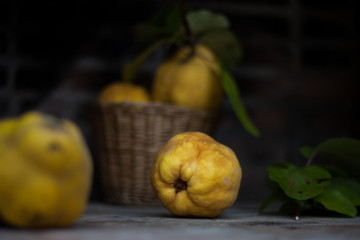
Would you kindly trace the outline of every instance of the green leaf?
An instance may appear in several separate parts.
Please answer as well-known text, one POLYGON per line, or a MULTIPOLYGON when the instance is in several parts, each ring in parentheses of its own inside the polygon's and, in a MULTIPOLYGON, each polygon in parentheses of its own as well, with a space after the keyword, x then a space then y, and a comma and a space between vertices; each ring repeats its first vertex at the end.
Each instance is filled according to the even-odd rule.
POLYGON ((316 166, 307 166, 302 168, 298 168, 293 165, 290 164, 286 167, 281 167, 271 166, 267 168, 268 174, 270 179, 278 183, 285 193, 285 194, 291 198, 299 200, 306 200, 314 197, 322 193, 324 186, 328 185, 331 177, 330 173, 324 169, 316 166))
POLYGON ((122 80, 126 82, 132 82, 135 78, 144 62, 151 54, 154 50, 162 44, 169 41, 169 39, 161 39, 149 47, 142 53, 132 62, 125 65, 122 72, 122 80))
POLYGON ((220 29, 224 29, 229 28, 229 22, 226 16, 222 14, 218 14, 208 10, 204 9, 201 10, 189 12, 186 17, 187 20, 191 31, 195 36, 198 35, 203 34, 209 31, 220 29))
POLYGON ((221 29, 219 30, 211 31, 207 33, 203 36, 201 40, 214 51, 217 56, 227 68, 232 68, 238 63, 241 56, 241 48, 239 42, 234 33, 227 29, 221 29))
POLYGON ((309 159, 312 155, 314 152, 314 148, 313 148, 309 146, 304 146, 300 148, 300 152, 301 154, 304 158, 309 159))
POLYGON ((334 138, 326 141, 317 146, 315 150, 317 154, 324 156, 328 159, 336 164, 341 167, 348 172, 354 177, 357 177, 358 180, 360 175, 359 173, 360 169, 360 141, 355 139, 347 138, 334 138))
MULTIPOLYGON (((173 36, 182 29, 182 20, 180 12, 180 8, 179 4, 175 3, 167 6, 157 11, 150 16, 147 20, 136 25, 134 30, 135 34, 135 37, 137 41, 144 44, 155 41, 161 38, 167 37, 171 37, 173 36)), ((189 11, 189 7, 185 7, 185 13, 189 11)))
MULTIPOLYGON (((183 23, 182 19, 180 6, 177 4, 173 4, 175 5, 170 6, 166 12, 166 14, 163 19, 164 19, 164 23, 163 26, 168 29, 173 30, 171 31, 176 32, 183 27, 183 23)), ((188 14, 186 13, 190 10, 189 9, 186 5, 184 8, 184 14, 188 14)))
POLYGON ((354 204, 343 194, 339 191, 335 189, 327 188, 325 188, 323 192, 318 196, 314 199, 317 203, 318 202, 323 205, 326 209, 340 213, 351 217, 355 217, 357 214, 357 210, 354 204))
POLYGON ((331 181, 331 183, 328 187, 332 189, 334 189, 340 192, 350 200, 354 205, 359 206, 360 206, 360 183, 354 180, 346 178, 336 178, 331 181))
POLYGON ((260 135, 259 131, 256 127, 252 122, 247 112, 241 97, 236 83, 232 76, 223 68, 221 64, 220 63, 221 75, 220 74, 222 86, 230 101, 230 102, 235 113, 238 118, 247 132, 248 132, 255 137, 257 137, 260 135))

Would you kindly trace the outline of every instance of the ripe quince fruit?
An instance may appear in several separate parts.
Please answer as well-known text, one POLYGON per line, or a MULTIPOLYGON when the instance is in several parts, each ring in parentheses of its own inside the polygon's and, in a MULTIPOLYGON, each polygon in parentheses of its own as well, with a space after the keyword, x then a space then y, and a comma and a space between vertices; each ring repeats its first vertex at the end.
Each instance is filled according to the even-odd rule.
POLYGON ((112 82, 104 87, 101 91, 98 97, 98 101, 103 102, 108 102, 117 103, 126 101, 133 102, 149 102, 150 100, 150 95, 146 89, 144 87, 130 83, 120 82, 112 82))
POLYGON ((7 119, 0 121, 0 219, 13 226, 29 228, 38 227, 65 227, 71 225, 83 212, 86 208, 91 188, 93 169, 91 156, 81 133, 76 124, 69 120, 62 120, 34 111, 30 111, 17 118, 7 119))
POLYGON ((199 132, 185 132, 176 135, 169 140, 162 148, 159 152, 152 169, 151 176, 151 181, 153 188, 163 205, 172 213, 177 216, 216 217, 233 204, 237 197, 242 176, 241 168, 238 159, 232 150, 226 146, 216 141, 206 134, 199 132))
POLYGON ((154 100, 157 101, 167 102, 173 104, 203 110, 214 110, 218 109, 222 102, 223 98, 223 92, 220 80, 220 72, 217 58, 209 48, 202 44, 199 44, 192 48, 188 46, 182 48, 171 58, 160 65, 155 74, 152 91, 154 100))
MULTIPOLYGON (((5 118, 7 119, 2 119, 0 122, 0 142, 2 142, 9 137, 10 134, 12 134, 15 128, 17 122, 15 118, 5 118)), ((0 152, 2 151, 5 146, 3 145, 5 144, 0 144, 0 152)))

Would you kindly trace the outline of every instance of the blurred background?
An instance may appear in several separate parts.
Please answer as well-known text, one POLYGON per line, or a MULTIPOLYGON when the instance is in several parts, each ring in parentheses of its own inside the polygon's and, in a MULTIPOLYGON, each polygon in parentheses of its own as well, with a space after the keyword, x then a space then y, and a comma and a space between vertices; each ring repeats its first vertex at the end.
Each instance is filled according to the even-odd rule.
MULTIPOLYGON (((232 71, 251 117, 260 130, 262 136, 255 138, 246 133, 236 118, 227 99, 223 102, 220 121, 212 137, 235 150, 243 170, 243 180, 238 201, 261 200, 268 194, 265 184, 267 166, 276 161, 288 161, 300 165, 306 164, 298 149, 304 145, 315 146, 326 139, 334 137, 347 137, 360 138, 359 96, 359 3, 355 0, 207 0, 187 1, 194 9, 204 8, 225 14, 230 20, 232 29, 240 41, 243 54, 241 61, 232 71)), ((120 79, 122 67, 145 49, 134 40, 134 26, 147 18, 155 11, 175 1, 148 0, 116 1, 42 1, 0 0, 0 117, 16 116, 28 110, 36 109, 61 117, 72 119, 80 126, 92 151, 93 149, 93 135, 89 124, 90 108, 95 101, 100 89, 108 83, 120 79)), ((163 58, 155 52, 143 66, 137 80, 149 87, 155 71, 163 58)), ((96 169, 92 200, 101 200, 96 169)))

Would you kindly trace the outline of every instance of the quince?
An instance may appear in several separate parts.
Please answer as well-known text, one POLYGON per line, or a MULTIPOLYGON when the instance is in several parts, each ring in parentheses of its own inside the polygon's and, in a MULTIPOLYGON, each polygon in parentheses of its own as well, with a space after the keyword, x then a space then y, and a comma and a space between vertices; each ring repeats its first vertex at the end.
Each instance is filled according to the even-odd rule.
POLYGON ((10 225, 29 228, 36 227, 63 227, 71 225, 85 210, 91 188, 93 167, 91 156, 77 125, 69 120, 62 120, 34 111, 22 115, 18 118, 6 119, 0 122, 0 218, 10 225))
POLYGON ((101 91, 98 97, 98 101, 103 102, 108 102, 117 103, 126 101, 133 102, 146 102, 150 101, 150 97, 149 94, 146 89, 141 86, 135 85, 135 84, 119 82, 114 82, 105 86, 101 91))
POLYGON ((173 104, 203 110, 214 110, 218 109, 223 99, 223 93, 220 80, 219 67, 216 57, 210 49, 204 45, 199 44, 192 48, 187 46, 182 48, 171 58, 160 65, 155 74, 153 85, 153 100, 158 101, 167 102, 173 104))
MULTIPOLYGON (((17 122, 15 118, 8 118, 6 119, 2 119, 0 122, 0 143, 6 140, 9 136, 13 132, 17 122)), ((5 147, 4 144, 0 144, 0 152, 2 152, 4 147, 5 147)))
POLYGON ((163 205, 172 213, 177 216, 216 217, 233 204, 237 197, 242 176, 241 168, 238 159, 232 150, 226 146, 216 141, 208 135, 198 132, 185 132, 174 136, 165 144, 159 152, 152 169, 151 176, 151 181, 153 188, 163 205))

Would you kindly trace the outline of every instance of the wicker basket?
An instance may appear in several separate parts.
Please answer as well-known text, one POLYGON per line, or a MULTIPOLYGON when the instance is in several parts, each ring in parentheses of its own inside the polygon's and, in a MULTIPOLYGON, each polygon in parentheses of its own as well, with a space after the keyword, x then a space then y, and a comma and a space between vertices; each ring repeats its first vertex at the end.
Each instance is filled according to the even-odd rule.
POLYGON ((173 136, 178 133, 188 131, 199 131, 210 134, 216 124, 217 114, 212 112, 199 111, 158 102, 144 103, 125 103, 98 103, 94 105, 93 120, 93 124, 94 136, 96 140, 98 166, 100 179, 105 201, 110 203, 134 205, 158 205, 159 201, 152 189, 150 183, 150 174, 152 165, 160 148, 173 136))

